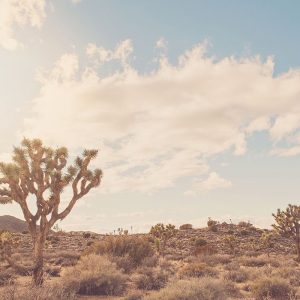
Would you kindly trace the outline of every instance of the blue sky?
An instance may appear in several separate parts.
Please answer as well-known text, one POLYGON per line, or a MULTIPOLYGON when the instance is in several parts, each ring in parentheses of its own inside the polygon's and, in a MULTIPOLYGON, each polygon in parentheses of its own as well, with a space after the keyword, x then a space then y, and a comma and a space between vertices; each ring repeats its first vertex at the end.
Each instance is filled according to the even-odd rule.
MULTIPOLYGON (((0 115, 1 140, 0 147, 1 159, 7 160, 13 145, 18 144, 22 136, 39 137, 52 146, 66 145, 75 156, 84 146, 102 149, 95 165, 102 167, 104 174, 103 184, 78 205, 61 226, 69 230, 81 229, 99 231, 111 231, 119 227, 133 227, 137 232, 146 230, 155 222, 190 223, 201 227, 210 216, 219 220, 248 220, 260 226, 269 226, 272 222, 271 214, 279 207, 283 208, 289 203, 299 204, 300 150, 299 128, 300 124, 300 41, 297 30, 300 26, 300 5, 298 1, 152 1, 32 0, 32 7, 24 0, 0 0, 0 85, 3 106, 0 115)), ((16 205, 1 206, 2 214, 22 215, 16 205)))

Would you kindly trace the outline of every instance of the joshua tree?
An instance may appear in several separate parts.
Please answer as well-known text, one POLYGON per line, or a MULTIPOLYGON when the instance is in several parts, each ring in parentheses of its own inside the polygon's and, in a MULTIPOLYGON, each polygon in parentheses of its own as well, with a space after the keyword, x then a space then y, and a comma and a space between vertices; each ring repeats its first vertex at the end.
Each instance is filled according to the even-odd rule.
POLYGON ((278 209, 276 214, 272 214, 277 224, 273 224, 274 229, 281 234, 286 236, 293 237, 295 241, 297 252, 297 261, 300 262, 300 206, 294 205, 289 204, 285 211, 280 211, 282 210, 278 209))
POLYGON ((264 249, 267 251, 267 256, 270 257, 270 249, 273 248, 274 244, 274 240, 275 236, 274 232, 263 232, 259 240, 262 247, 264 249))
POLYGON ((234 255, 236 254, 236 239, 234 235, 232 234, 228 235, 227 234, 224 238, 224 243, 230 248, 230 252, 234 255))
POLYGON ((166 246, 166 244, 169 239, 175 235, 176 231, 175 226, 171 224, 165 225, 161 223, 159 223, 154 226, 151 227, 150 234, 154 236, 156 238, 155 241, 156 247, 159 253, 161 253, 164 257, 164 253, 166 246))
POLYGON ((33 271, 33 282, 37 285, 43 284, 43 253, 46 239, 49 232, 53 225, 59 220, 63 220, 71 211, 78 200, 88 193, 91 189, 96 187, 100 184, 102 173, 99 169, 92 171, 88 169, 91 160, 95 158, 97 154, 97 150, 85 150, 81 157, 77 157, 74 164, 67 167, 68 150, 64 147, 54 149, 44 146, 41 140, 37 139, 30 140, 25 138, 19 147, 15 147, 13 152, 12 163, 0 163, 0 204, 15 202, 20 205, 30 233, 32 237, 33 245, 34 262, 33 271), (72 189, 71 199, 63 210, 59 211, 62 192, 69 184, 72 189), (33 201, 32 196, 35 198, 36 208, 34 212, 29 209, 33 201))

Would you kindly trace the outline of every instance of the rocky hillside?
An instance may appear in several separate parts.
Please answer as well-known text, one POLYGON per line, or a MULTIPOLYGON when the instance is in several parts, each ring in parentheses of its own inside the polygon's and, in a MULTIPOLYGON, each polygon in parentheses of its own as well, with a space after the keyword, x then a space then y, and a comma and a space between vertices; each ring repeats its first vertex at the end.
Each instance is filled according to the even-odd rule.
POLYGON ((0 230, 2 230, 19 233, 29 230, 28 229, 26 222, 15 217, 8 215, 3 215, 5 216, 0 216, 0 230))
MULTIPOLYGON (((165 255, 173 260, 180 260, 192 255, 215 254, 257 255, 269 252, 270 254, 277 255, 295 254, 296 250, 292 239, 274 235, 267 249, 262 242, 262 237, 264 233, 270 233, 271 231, 264 229, 255 228, 254 226, 246 227, 230 224, 218 224, 214 230, 207 227, 194 229, 182 230, 176 230, 175 234, 167 243, 165 251, 165 255)), ((46 253, 56 253, 57 257, 62 252, 66 252, 75 253, 79 256, 87 247, 97 241, 105 239, 110 237, 110 235, 105 235, 88 232, 52 232, 47 239, 47 246, 46 253)), ((16 253, 22 253, 23 256, 30 256, 32 249, 31 238, 29 234, 25 234, 17 233, 16 235, 20 242, 18 249, 15 249, 16 253)), ((155 242, 149 234, 149 238, 155 249, 155 242)))

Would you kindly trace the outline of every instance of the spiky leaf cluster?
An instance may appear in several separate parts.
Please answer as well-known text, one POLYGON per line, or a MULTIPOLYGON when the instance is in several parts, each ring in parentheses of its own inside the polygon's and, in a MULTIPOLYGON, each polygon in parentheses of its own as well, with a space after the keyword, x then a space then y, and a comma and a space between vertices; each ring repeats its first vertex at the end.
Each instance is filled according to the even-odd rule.
POLYGON ((300 228, 300 206, 294 205, 289 204, 285 211, 278 209, 276 214, 272 214, 275 219, 276 223, 272 225, 274 229, 278 232, 283 235, 293 237, 291 236, 296 236, 297 232, 300 228))
POLYGON ((58 219, 63 219, 71 210, 77 200, 85 195, 93 188, 100 184, 102 173, 100 169, 92 170, 88 169, 90 162, 97 156, 98 150, 85 150, 82 155, 77 157, 74 164, 67 167, 68 151, 65 147, 54 149, 44 146, 41 140, 37 139, 30 140, 25 138, 22 142, 20 147, 14 147, 12 163, 0 163, 0 203, 4 204, 14 201, 20 204, 25 218, 28 223, 35 223, 40 217, 44 217, 44 222, 48 223, 45 217, 51 213, 50 226, 54 224, 58 219), (73 195, 66 209, 60 213, 58 211, 61 194, 68 185, 72 185, 73 195), (35 195, 37 207, 37 211, 34 215, 29 211, 27 200, 30 194, 35 195))
POLYGON ((154 226, 151 227, 150 234, 157 238, 161 239, 162 240, 166 240, 170 238, 175 235, 176 231, 175 226, 171 224, 164 225, 163 223, 159 223, 154 226))

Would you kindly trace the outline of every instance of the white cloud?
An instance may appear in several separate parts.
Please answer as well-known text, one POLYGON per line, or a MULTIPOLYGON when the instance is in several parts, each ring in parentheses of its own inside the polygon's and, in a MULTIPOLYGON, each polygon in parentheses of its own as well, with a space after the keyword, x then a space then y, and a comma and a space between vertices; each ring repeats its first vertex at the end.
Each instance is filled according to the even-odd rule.
POLYGON ((287 148, 277 148, 273 149, 270 153, 273 155, 277 155, 283 157, 288 157, 298 155, 300 154, 300 145, 296 145, 298 146, 295 146, 287 148))
POLYGON ((22 28, 26 26, 37 28, 41 28, 42 25, 46 17, 45 9, 46 5, 46 0, 0 0, 0 46, 8 50, 14 50, 18 48, 23 46, 21 42, 16 39, 15 34, 15 28, 22 28))
POLYGON ((59 59, 54 65, 53 70, 52 68, 49 72, 43 73, 42 71, 38 71, 37 79, 42 83, 46 84, 50 81, 59 83, 59 82, 63 83, 72 80, 74 80, 76 75, 79 68, 79 63, 77 55, 73 53, 69 53, 62 55, 59 59))
POLYGON ((128 65, 128 59, 131 54, 133 51, 133 46, 131 40, 127 39, 118 44, 114 51, 110 50, 108 50, 102 47, 98 47, 94 44, 92 43, 88 44, 86 52, 89 57, 95 59, 95 62, 98 62, 98 64, 102 64, 106 62, 108 62, 112 60, 119 60, 121 63, 123 67, 129 66, 128 65))
MULTIPOLYGON (((300 145, 296 130, 300 116, 300 71, 291 71, 275 77, 273 73, 274 61, 269 57, 264 63, 257 57, 238 59, 230 56, 217 61, 205 54, 205 44, 198 45, 180 57, 177 65, 171 65, 165 56, 160 62, 159 68, 147 74, 140 74, 129 64, 129 58, 133 51, 131 40, 124 40, 113 51, 90 43, 87 48, 88 67, 79 70, 79 59, 74 53, 63 55, 51 70, 39 76, 41 83, 40 95, 33 100, 33 116, 25 120, 25 129, 19 134, 30 136, 39 136, 51 143, 66 145, 74 149, 84 146, 101 148, 100 158, 97 162, 104 170, 104 178, 103 191, 113 191, 132 190, 146 192, 173 186, 182 178, 197 178, 208 172, 207 159, 212 156, 230 150, 236 155, 243 155, 247 150, 247 137, 256 131, 269 130, 271 138, 276 142, 288 138, 293 140, 294 146, 300 145), (113 60, 120 61, 121 67, 115 73, 103 76, 100 66, 113 60)), ((229 182, 217 176, 212 170, 205 187, 229 186, 229 182)))
POLYGON ((207 178, 203 180, 195 181, 193 185, 192 184, 192 189, 186 192, 186 195, 196 195, 197 193, 206 192, 211 190, 229 188, 233 185, 232 184, 229 180, 227 180, 221 177, 215 172, 211 172, 207 178))
POLYGON ((159 39, 156 43, 156 48, 161 49, 164 51, 168 50, 167 49, 167 46, 168 44, 166 40, 162 37, 162 38, 159 39))

